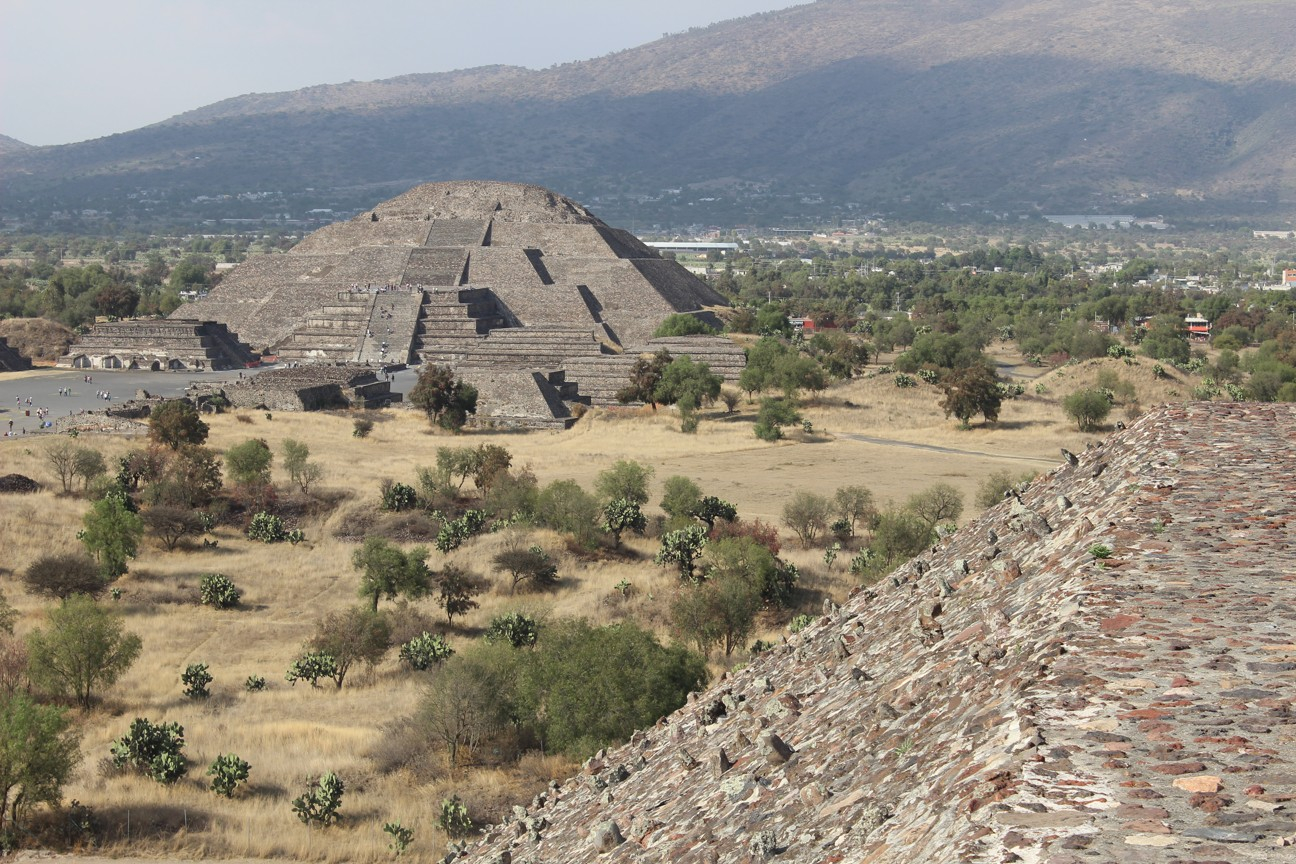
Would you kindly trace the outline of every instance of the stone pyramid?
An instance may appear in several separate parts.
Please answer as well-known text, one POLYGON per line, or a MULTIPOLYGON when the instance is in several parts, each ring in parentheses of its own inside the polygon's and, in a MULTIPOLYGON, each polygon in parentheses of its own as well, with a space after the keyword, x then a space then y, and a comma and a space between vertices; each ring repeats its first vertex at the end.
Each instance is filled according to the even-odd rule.
POLYGON ((245 343, 295 361, 364 362, 425 359, 478 366, 559 366, 565 357, 639 350, 660 322, 674 312, 697 312, 725 300, 677 263, 662 258, 626 231, 610 227, 574 201, 535 185, 472 181, 421 185, 352 219, 317 230, 287 254, 255 258, 239 266, 204 298, 183 307, 177 314, 222 322, 245 343))

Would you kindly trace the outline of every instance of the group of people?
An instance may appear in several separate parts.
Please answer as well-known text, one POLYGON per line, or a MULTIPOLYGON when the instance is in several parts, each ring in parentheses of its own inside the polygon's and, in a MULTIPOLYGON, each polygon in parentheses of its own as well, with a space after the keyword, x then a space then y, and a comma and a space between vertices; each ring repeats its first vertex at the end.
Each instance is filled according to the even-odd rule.
POLYGON ((374 285, 368 282, 363 288, 357 283, 353 283, 351 287, 352 293, 368 293, 375 294, 396 292, 415 293, 419 293, 426 289, 421 283, 403 283, 399 285, 386 284, 378 285, 374 285))

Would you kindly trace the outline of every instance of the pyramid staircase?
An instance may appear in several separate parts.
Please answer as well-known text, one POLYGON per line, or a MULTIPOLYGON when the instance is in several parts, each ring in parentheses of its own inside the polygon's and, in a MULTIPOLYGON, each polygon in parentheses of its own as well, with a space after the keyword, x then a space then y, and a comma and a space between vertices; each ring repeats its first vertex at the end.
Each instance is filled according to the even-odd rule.
POLYGON ((490 331, 508 326, 491 291, 485 289, 467 287, 425 290, 413 339, 413 351, 423 362, 454 363, 462 361, 490 331))

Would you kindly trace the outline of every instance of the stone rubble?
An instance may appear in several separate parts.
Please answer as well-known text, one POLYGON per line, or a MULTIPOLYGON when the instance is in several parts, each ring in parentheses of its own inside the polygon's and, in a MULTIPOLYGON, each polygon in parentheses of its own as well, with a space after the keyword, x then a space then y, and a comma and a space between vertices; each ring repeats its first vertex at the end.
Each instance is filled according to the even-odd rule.
POLYGON ((1291 859, 1296 827, 1296 405, 1193 403, 1155 410, 1104 443, 1051 471, 941 542, 919 563, 909 562, 737 671, 726 674, 670 717, 588 762, 582 776, 552 787, 525 812, 535 831, 496 825, 458 860, 523 864, 595 861, 784 862, 1267 862, 1291 859), (625 838, 612 844, 609 823, 625 838))

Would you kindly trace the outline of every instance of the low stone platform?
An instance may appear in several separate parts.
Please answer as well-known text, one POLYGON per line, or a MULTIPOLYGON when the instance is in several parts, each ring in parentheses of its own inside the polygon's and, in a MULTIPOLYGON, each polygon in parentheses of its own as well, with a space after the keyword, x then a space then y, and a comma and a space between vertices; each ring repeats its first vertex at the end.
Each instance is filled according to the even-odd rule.
POLYGON ((478 390, 478 411, 473 421, 475 425, 511 428, 539 428, 560 429, 567 428, 575 421, 568 404, 578 396, 575 386, 567 383, 562 371, 541 371, 526 369, 503 369, 496 366, 460 366, 455 369, 457 375, 478 390))
POLYGON ((389 382, 380 378, 380 372, 368 367, 307 365, 298 367, 266 370, 253 377, 230 383, 224 387, 225 396, 234 407, 289 411, 306 411, 336 408, 378 408, 401 400, 401 395, 392 393, 389 382))
POLYGON ((259 356, 219 322, 173 319, 133 320, 96 324, 88 334, 78 337, 67 353, 56 362, 59 367, 81 369, 135 369, 155 371, 221 371, 252 367, 259 363, 259 356))

